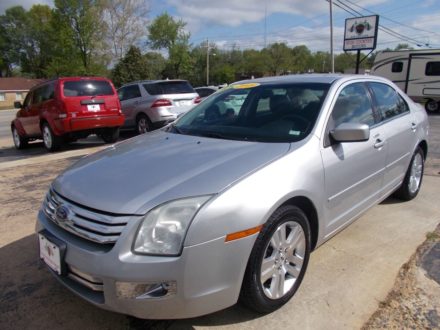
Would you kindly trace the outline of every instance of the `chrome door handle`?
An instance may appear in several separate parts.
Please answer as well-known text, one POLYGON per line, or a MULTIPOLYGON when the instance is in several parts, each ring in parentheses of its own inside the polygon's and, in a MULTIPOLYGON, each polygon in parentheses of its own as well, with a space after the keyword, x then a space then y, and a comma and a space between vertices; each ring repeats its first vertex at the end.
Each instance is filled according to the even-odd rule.
POLYGON ((374 148, 378 149, 384 146, 385 142, 383 140, 379 139, 377 139, 374 145, 374 148))
POLYGON ((417 125, 416 123, 412 123, 411 125, 411 129, 414 133, 416 131, 417 125))

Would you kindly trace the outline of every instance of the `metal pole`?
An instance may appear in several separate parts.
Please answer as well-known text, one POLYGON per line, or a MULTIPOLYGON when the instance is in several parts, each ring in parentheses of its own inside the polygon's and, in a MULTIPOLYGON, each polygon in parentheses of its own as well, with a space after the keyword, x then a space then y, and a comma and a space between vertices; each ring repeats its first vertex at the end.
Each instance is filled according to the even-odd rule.
POLYGON ((356 69, 355 73, 358 74, 359 74, 360 60, 360 50, 357 50, 356 68, 356 69))
POLYGON ((268 47, 267 46, 267 0, 265 2, 265 10, 264 27, 264 48, 268 47))
POLYGON ((335 72, 334 61, 334 55, 333 36, 333 23, 332 4, 332 0, 329 0, 330 10, 330 45, 331 63, 331 72, 333 73, 335 72))
POLYGON ((206 86, 209 86, 209 40, 208 37, 206 42, 207 44, 207 49, 206 66, 206 86))

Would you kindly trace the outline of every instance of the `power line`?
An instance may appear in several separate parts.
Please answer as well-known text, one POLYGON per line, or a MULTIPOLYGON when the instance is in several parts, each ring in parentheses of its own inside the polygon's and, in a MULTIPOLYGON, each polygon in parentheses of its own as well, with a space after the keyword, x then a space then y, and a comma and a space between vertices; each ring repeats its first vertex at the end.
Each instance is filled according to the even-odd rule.
MULTIPOLYGON (((399 33, 387 27, 386 28, 383 24, 379 24, 379 29, 383 32, 398 38, 401 40, 414 44, 420 47, 424 43, 412 38, 399 33)), ((334 2, 335 5, 341 9, 347 12, 351 15, 354 16, 358 15, 362 16, 364 15, 360 12, 354 9, 347 4, 342 2, 341 0, 335 0, 338 2, 334 2)), ((328 1, 330 0, 325 0, 328 1)))
MULTIPOLYGON (((405 27, 415 30, 423 32, 425 32, 438 35, 439 37, 440 35, 440 34, 439 34, 435 32, 422 29, 411 26, 397 21, 387 17, 382 14, 380 15, 381 19, 383 19, 387 20, 391 22, 399 25, 405 27)), ((356 3, 355 3, 350 0, 345 0, 345 1, 350 3, 355 6, 368 12, 372 14, 378 15, 377 13, 370 10, 361 6, 356 3)))

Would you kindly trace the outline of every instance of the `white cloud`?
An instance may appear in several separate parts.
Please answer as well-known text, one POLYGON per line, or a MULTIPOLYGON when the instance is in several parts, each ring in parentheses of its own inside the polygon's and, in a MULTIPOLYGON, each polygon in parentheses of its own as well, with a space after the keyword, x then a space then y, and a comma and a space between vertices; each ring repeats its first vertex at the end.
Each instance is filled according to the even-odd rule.
MULTIPOLYGON (((232 27, 237 27, 242 24, 258 22, 263 20, 265 15, 265 9, 267 9, 267 15, 278 13, 297 15, 311 19, 320 14, 327 13, 329 9, 329 5, 326 1, 308 0, 241 0, 242 1, 232 0, 211 1, 201 0, 168 0, 168 4, 176 8, 178 14, 184 21, 188 23, 188 28, 193 32, 203 28, 207 24, 214 24, 232 27)), ((388 0, 364 0, 357 3, 366 6, 370 6, 390 1, 388 0)))

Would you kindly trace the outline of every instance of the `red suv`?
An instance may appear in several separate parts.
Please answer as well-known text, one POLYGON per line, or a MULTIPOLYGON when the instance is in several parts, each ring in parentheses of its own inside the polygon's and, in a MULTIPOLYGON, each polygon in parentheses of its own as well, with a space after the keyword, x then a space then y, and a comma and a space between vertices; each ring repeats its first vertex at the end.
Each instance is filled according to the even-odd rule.
POLYGON ((32 88, 26 97, 23 104, 15 102, 14 106, 20 109, 11 124, 12 135, 16 149, 24 148, 28 142, 37 139, 43 139, 44 145, 50 152, 59 149, 63 142, 71 142, 77 139, 86 137, 91 134, 97 134, 107 143, 116 142, 119 136, 119 127, 123 125, 124 119, 116 90, 109 79, 98 77, 71 77, 67 78, 59 78, 47 81, 32 88))

